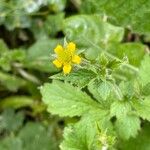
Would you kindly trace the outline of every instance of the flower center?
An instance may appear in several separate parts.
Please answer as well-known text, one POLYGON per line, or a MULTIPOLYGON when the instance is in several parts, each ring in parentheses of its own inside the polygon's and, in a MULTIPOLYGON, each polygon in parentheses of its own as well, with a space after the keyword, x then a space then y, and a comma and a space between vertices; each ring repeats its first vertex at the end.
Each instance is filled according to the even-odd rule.
POLYGON ((68 50, 64 49, 64 50, 60 55, 59 53, 58 59, 64 64, 68 63, 69 65, 71 63, 72 59, 72 53, 68 50))

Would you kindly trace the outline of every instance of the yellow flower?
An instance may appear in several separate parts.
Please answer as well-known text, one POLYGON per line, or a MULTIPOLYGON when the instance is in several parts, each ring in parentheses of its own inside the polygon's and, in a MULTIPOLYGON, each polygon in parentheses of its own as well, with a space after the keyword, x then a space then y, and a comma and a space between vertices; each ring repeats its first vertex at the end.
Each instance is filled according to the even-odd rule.
POLYGON ((72 69, 72 65, 73 63, 78 64, 80 64, 81 60, 81 56, 80 58, 79 56, 75 54, 76 47, 75 43, 71 42, 69 43, 68 43, 66 47, 62 47, 61 45, 57 45, 55 49, 54 50, 55 54, 56 52, 57 57, 53 62, 53 63, 57 68, 61 68, 62 66, 64 74, 66 74, 70 73, 71 69, 72 69))

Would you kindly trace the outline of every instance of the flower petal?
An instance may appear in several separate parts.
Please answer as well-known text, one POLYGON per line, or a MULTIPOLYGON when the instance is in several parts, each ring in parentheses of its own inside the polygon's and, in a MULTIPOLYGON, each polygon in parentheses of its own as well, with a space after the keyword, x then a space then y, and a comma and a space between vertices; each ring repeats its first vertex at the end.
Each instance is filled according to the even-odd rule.
POLYGON ((76 48, 76 44, 72 42, 69 42, 67 46, 67 49, 71 51, 73 53, 74 52, 76 48))
POLYGON ((77 56, 79 55, 74 55, 72 59, 72 63, 73 62, 77 64, 80 64, 81 60, 81 57, 77 56))
POLYGON ((59 54, 63 52, 63 47, 61 45, 57 45, 57 46, 54 50, 55 53, 59 55, 59 54))
POLYGON ((62 67, 62 63, 57 59, 56 58, 53 62, 54 65, 58 68, 62 67))
POLYGON ((66 64, 68 65, 64 65, 63 70, 64 74, 66 74, 70 73, 72 67, 70 66, 72 65, 66 64))

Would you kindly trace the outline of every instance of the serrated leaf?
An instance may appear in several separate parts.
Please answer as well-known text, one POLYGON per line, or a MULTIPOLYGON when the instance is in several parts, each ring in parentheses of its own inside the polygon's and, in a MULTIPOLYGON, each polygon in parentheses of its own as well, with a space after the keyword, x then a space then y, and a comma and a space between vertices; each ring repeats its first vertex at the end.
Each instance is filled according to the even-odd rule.
POLYGON ((106 66, 109 62, 109 61, 105 54, 103 53, 102 53, 99 58, 98 60, 100 64, 102 67, 106 67, 106 66))
MULTIPOLYGON (((106 88, 102 89, 103 88, 102 86, 100 90, 99 89, 100 85, 101 87, 102 82, 102 81, 96 79, 96 80, 91 81, 88 85, 88 89, 90 93, 91 95, 92 93, 93 98, 95 98, 99 103, 103 105, 103 107, 108 107, 112 102, 111 93, 111 89, 108 90, 110 91, 105 91, 107 90, 106 88), (107 93, 104 93, 105 92, 107 93)), ((112 86, 108 87, 111 88, 111 87, 112 86)))
POLYGON ((142 94, 143 94, 147 96, 149 96, 150 94, 150 82, 144 86, 142 90, 142 94))
POLYGON ((88 85, 90 81, 96 77, 96 74, 93 72, 89 70, 84 69, 80 69, 80 70, 75 71, 71 73, 66 76, 63 74, 62 73, 51 76, 50 78, 55 79, 63 80, 68 82, 72 84, 73 85, 80 87, 78 88, 83 88, 88 85))
POLYGON ((106 109, 102 110, 96 110, 91 113, 90 113, 89 117, 91 121, 92 122, 93 122, 97 123, 100 128, 101 131, 103 132, 107 131, 107 133, 114 134, 114 127, 112 122, 111 121, 110 111, 109 109, 106 109))
POLYGON ((123 99, 123 95, 121 90, 118 85, 114 84, 112 84, 112 86, 114 93, 116 96, 118 100, 122 100, 123 99))
POLYGON ((98 91, 103 100, 106 100, 108 97, 111 91, 111 87, 109 83, 106 81, 102 82, 98 87, 98 91))
POLYGON ((129 81, 122 81, 119 85, 120 88, 123 95, 128 98, 131 99, 132 99, 132 97, 139 95, 140 95, 140 86, 138 81, 136 80, 133 80, 129 81))
POLYGON ((52 113, 53 114, 58 114, 61 116, 69 116, 71 117, 76 116, 80 116, 85 113, 87 113, 91 111, 101 110, 100 105, 89 97, 86 93, 83 92, 78 90, 74 87, 66 83, 66 84, 59 81, 53 81, 53 83, 49 84, 47 83, 42 87, 41 88, 42 99, 44 103, 48 106, 48 111, 52 113))
POLYGON ((147 97, 143 100, 138 99, 140 100, 135 99, 137 100, 132 100, 132 104, 134 108, 137 112, 137 113, 140 117, 149 121, 150 121, 150 97, 147 97))
POLYGON ((140 129, 140 120, 137 116, 133 115, 127 115, 123 118, 117 119, 116 123, 115 124, 116 130, 119 136, 123 139, 129 139, 131 137, 135 137, 140 129))
POLYGON ((140 69, 139 72, 139 77, 140 79, 139 80, 143 85, 144 86, 149 83, 150 83, 150 56, 148 55, 146 55, 141 63, 140 69))
POLYGON ((98 150, 98 146, 99 146, 100 149, 100 145, 98 145, 98 144, 98 140, 97 143, 96 142, 97 139, 96 134, 97 130, 96 128, 96 124, 92 122, 87 118, 80 121, 76 124, 74 125, 70 125, 70 126, 65 128, 64 133, 64 140, 60 146, 61 150, 98 150))
POLYGON ((99 82, 101 81, 95 80, 89 83, 91 84, 88 85, 88 89, 89 91, 96 100, 101 101, 102 101, 102 99, 98 91, 98 87, 101 83, 99 82))
POLYGON ((119 85, 120 88, 124 96, 130 97, 129 98, 133 96, 134 94, 133 82, 131 81, 126 81, 128 82, 122 81, 119 85))
POLYGON ((122 141, 118 143, 118 148, 122 150, 134 150, 132 149, 141 150, 149 150, 150 148, 150 125, 149 123, 145 123, 142 128, 142 129, 136 138, 132 138, 127 141, 122 141))
POLYGON ((130 112, 132 108, 131 109, 131 104, 127 101, 121 101, 117 100, 115 101, 111 104, 110 111, 111 116, 116 116, 118 119, 123 118, 130 112))

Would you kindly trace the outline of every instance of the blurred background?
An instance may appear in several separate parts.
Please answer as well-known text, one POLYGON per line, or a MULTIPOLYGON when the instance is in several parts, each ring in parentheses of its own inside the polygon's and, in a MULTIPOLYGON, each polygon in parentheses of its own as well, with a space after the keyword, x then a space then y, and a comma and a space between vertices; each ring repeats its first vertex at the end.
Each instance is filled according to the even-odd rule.
POLYGON ((38 88, 45 82, 49 81, 48 77, 56 72, 56 68, 52 64, 50 58, 51 53, 53 53, 53 49, 58 43, 62 42, 64 35, 62 31, 62 22, 65 16, 77 12, 75 5, 71 1, 61 0, 0 0, 0 113, 0 150, 57 150, 62 137, 62 130, 64 126, 64 121, 56 116, 52 116, 46 112, 46 107, 41 101, 41 96, 38 88))
MULTIPOLYGON (((110 42, 140 42, 149 46, 150 36, 150 30, 149 23, 150 19, 147 18, 145 22, 141 26, 137 26, 137 24, 141 23, 143 18, 137 15, 138 22, 135 23, 132 14, 136 12, 132 9, 127 11, 128 5, 123 5, 125 11, 121 11, 122 7, 120 2, 116 5, 106 5, 107 7, 99 7, 106 4, 106 1, 93 0, 22 0, 0 0, 0 150, 59 150, 59 144, 62 140, 62 135, 63 129, 67 122, 74 121, 67 118, 61 118, 51 115, 46 111, 46 107, 41 100, 41 96, 39 88, 43 83, 52 81, 48 78, 59 71, 52 65, 51 57, 54 48, 58 43, 62 43, 65 36, 74 41, 78 44, 79 48, 88 48, 85 56, 90 59, 94 59, 96 54, 90 50, 88 43, 82 39, 80 33, 82 33, 82 37, 87 35, 87 38, 92 39, 96 43, 101 43, 104 47, 107 39, 110 42), (104 22, 107 20, 107 15, 110 16, 109 20, 112 24, 123 27, 121 28, 110 25, 100 25, 103 29, 103 32, 96 29, 100 27, 95 17, 94 19, 82 16, 82 17, 69 18, 78 14, 93 14, 97 12, 104 22), (79 26, 78 31, 72 30, 79 26), (117 8, 117 13, 112 11, 117 8), (94 20, 95 24, 90 23, 94 20), (124 27, 127 27, 124 32, 124 27), (103 39, 100 42, 99 39, 103 39), (84 28, 86 25, 87 29, 84 28)), ((131 57, 130 49, 139 49, 139 53, 134 58, 133 66, 139 66, 140 62, 144 55, 145 46, 138 44, 133 46, 129 45, 120 48, 124 49, 128 48, 127 54, 131 57)), ((142 6, 140 3, 134 7, 138 8, 142 6)), ((118 53, 119 58, 123 56, 118 53)), ((145 15, 150 16, 147 12, 145 15)))

